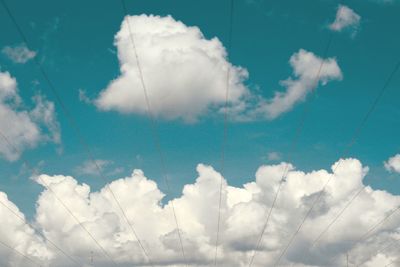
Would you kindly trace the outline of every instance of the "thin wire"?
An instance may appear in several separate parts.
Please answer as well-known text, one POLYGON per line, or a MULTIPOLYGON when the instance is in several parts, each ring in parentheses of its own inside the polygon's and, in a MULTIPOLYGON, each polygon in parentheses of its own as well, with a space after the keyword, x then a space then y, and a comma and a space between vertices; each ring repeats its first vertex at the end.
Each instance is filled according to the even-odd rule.
MULTIPOLYGON (((385 92, 392 79, 398 70, 400 66, 400 61, 398 61, 388 78, 369 109, 356 130, 350 142, 344 150, 340 158, 344 157, 355 143, 359 136, 367 121, 381 99, 385 92)), ((290 246, 301 229, 303 225, 306 220, 310 215, 316 204, 319 202, 326 187, 334 176, 334 174, 343 161, 339 161, 336 165, 331 174, 329 178, 313 202, 310 208, 302 220, 300 224, 279 256, 275 264, 276 266, 285 254, 287 250, 290 246)), ((348 206, 357 198, 353 198, 347 206, 348 206)))
MULTIPOLYGON (((277 189, 275 193, 273 201, 268 213, 266 220, 264 224, 260 235, 257 241, 256 247, 253 251, 249 264, 249 267, 251 267, 253 263, 257 253, 259 250, 261 243, 274 209, 283 184, 286 180, 289 169, 290 164, 286 162, 285 168, 282 175, 277 189)), ((292 142, 291 143, 289 151, 293 152, 298 143, 299 139, 304 127, 307 116, 310 110, 310 106, 313 101, 309 101, 305 106, 300 119, 300 122, 295 132, 296 133, 292 142)), ((331 44, 333 40, 333 35, 332 32, 329 36, 328 42, 326 46, 323 54, 323 58, 316 74, 315 79, 311 88, 313 96, 318 84, 323 67, 325 63, 324 58, 326 58, 328 54, 331 44)), ((290 163, 291 155, 289 152, 288 159, 290 163)))
MULTIPOLYGON (((394 215, 400 210, 400 206, 398 206, 398 207, 392 210, 383 218, 374 225, 361 236, 355 243, 355 244, 364 242, 365 241, 370 238, 373 234, 371 233, 381 226, 394 215)), ((394 244, 394 243, 399 240, 395 240, 386 246, 384 248, 377 251, 377 255, 380 252, 385 250, 394 244)), ((360 266, 365 263, 365 261, 360 264, 356 265, 359 266, 360 266)))
POLYGON ((365 187, 364 185, 360 190, 356 192, 356 193, 351 199, 344 207, 335 217, 327 226, 318 236, 313 242, 311 247, 314 248, 318 242, 319 242, 323 235, 324 235, 328 232, 331 227, 339 218, 356 198, 364 191, 365 187))
MULTIPOLYGON (((147 112, 148 116, 150 120, 150 126, 154 144, 160 159, 163 176, 163 179, 167 189, 167 194, 171 195, 172 193, 169 179, 167 175, 166 161, 163 153, 161 148, 160 137, 158 133, 157 126, 157 122, 155 116, 153 115, 149 98, 148 93, 147 87, 145 82, 143 73, 137 50, 136 43, 133 35, 132 26, 130 22, 130 18, 128 14, 128 10, 124 0, 121 0, 121 2, 125 17, 127 18, 127 22, 130 40, 134 53, 137 64, 138 72, 143 91, 146 104, 147 112)), ((187 266, 187 261, 184 248, 181 232, 176 213, 173 198, 170 202, 176 227, 180 245, 182 256, 186 266, 187 266)))
MULTIPOLYGON (((72 262, 78 266, 80 266, 82 265, 78 262, 53 242, 44 235, 42 237, 52 245, 63 254, 72 262)), ((18 214, 7 205, 0 200, 0 204, 10 211, 10 212, 18 218, 24 223, 29 226, 33 229, 37 231, 35 226, 34 226, 30 223, 26 221, 23 217, 18 214)))
POLYGON ((2 241, 0 239, 0 244, 1 244, 5 247, 11 250, 15 253, 18 254, 23 257, 37 266, 42 267, 42 265, 28 256, 20 252, 14 248, 8 245, 2 241))
MULTIPOLYGON (((39 180, 45 187, 47 189, 53 194, 56 199, 71 216, 89 236, 95 243, 100 249, 104 255, 112 261, 115 266, 117 266, 115 262, 101 245, 87 229, 73 213, 66 205, 58 196, 49 185, 46 181, 41 178, 41 176, 36 176, 39 180)), ((17 154, 21 154, 18 148, 10 142, 10 140, 5 136, 3 132, 0 131, 0 135, 3 139, 17 154)), ((22 158, 22 160, 27 167, 32 170, 32 173, 35 173, 35 169, 26 159, 22 158)))
MULTIPOLYGON (((392 246, 397 242, 400 241, 400 239, 397 238, 395 239, 386 246, 378 250, 375 255, 379 254, 379 253, 384 251, 391 247, 392 246)), ((361 266, 368 261, 368 259, 359 264, 357 264, 357 267, 361 266)))
MULTIPOLYGON (((78 138, 80 144, 85 151, 89 159, 94 165, 99 175, 103 180, 107 181, 107 180, 97 162, 94 158, 92 153, 90 147, 84 138, 82 134, 78 125, 68 110, 63 101, 55 87, 51 81, 41 63, 35 56, 33 59, 52 92, 57 101, 60 106, 70 125, 73 129, 78 138)), ((133 222, 130 221, 121 205, 116 196, 111 188, 107 182, 105 186, 110 193, 113 199, 117 205, 124 219, 128 225, 148 261, 153 266, 151 262, 150 258, 134 228, 133 222)), ((11 11, 8 7, 4 0, 0 0, 3 6, 16 28, 25 44, 29 49, 29 43, 24 33, 17 22, 11 11)))
MULTIPOLYGON (((218 253, 218 249, 220 236, 220 231, 221 211, 222 201, 223 175, 225 167, 225 152, 227 143, 228 131, 228 111, 229 97, 229 93, 230 85, 229 87, 231 69, 228 62, 227 68, 226 83, 225 105, 224 116, 224 124, 223 139, 221 151, 221 173, 219 191, 218 213, 217 222, 217 229, 215 247, 214 266, 217 266, 218 253)), ((230 4, 229 27, 227 47, 228 54, 232 49, 233 22, 234 8, 234 0, 230 0, 230 4)))

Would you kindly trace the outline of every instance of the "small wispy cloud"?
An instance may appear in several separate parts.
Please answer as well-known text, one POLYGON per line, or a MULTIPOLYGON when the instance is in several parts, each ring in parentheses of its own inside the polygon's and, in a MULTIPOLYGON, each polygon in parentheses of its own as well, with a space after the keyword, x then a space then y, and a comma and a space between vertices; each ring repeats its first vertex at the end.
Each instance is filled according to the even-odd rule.
POLYGON ((18 44, 20 45, 12 46, 6 46, 2 49, 2 53, 15 63, 22 64, 26 63, 27 62, 35 57, 37 53, 34 51, 29 50, 25 44, 18 44))
POLYGON ((384 166, 387 171, 392 172, 400 173, 400 154, 396 154, 396 155, 390 158, 386 161, 384 162, 384 166))
POLYGON ((337 11, 335 20, 329 26, 330 29, 334 31, 340 32, 345 29, 350 29, 352 32, 352 37, 356 34, 360 24, 361 16, 359 15, 352 9, 347 6, 343 5, 339 5, 337 11))

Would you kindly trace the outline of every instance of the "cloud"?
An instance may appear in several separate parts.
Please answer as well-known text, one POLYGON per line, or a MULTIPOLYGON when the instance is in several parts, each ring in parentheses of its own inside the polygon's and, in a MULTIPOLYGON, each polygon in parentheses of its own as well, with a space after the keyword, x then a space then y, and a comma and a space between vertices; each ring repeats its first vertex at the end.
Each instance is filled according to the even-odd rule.
POLYGON ((342 80, 342 73, 335 59, 334 58, 322 59, 311 52, 301 49, 298 52, 292 55, 289 62, 293 70, 293 74, 294 76, 280 82, 283 87, 287 90, 284 92, 277 91, 272 99, 262 100, 259 101, 258 106, 254 111, 250 111, 254 117, 258 117, 263 116, 269 119, 273 119, 292 109, 296 103, 303 101, 308 93, 309 93, 320 84, 325 85, 332 80, 342 80))
POLYGON ((36 52, 28 49, 25 44, 19 44, 21 45, 11 46, 7 46, 2 49, 2 53, 15 63, 23 64, 34 58, 36 56, 36 52))
POLYGON ((334 31, 340 32, 345 29, 349 29, 353 32, 353 36, 355 34, 358 28, 360 23, 361 17, 350 8, 344 5, 339 5, 337 11, 335 20, 329 26, 330 29, 334 31))
MULTIPOLYGON (((351 265, 365 262, 365 266, 380 266, 400 258, 395 246, 382 251, 383 247, 400 237, 400 216, 394 216, 381 227, 376 229, 373 235, 363 242, 358 242, 359 238, 377 222, 386 216, 390 210, 400 205, 400 197, 381 190, 375 190, 367 186, 364 191, 315 247, 311 249, 311 243, 360 188, 369 170, 356 159, 341 159, 341 167, 334 172, 325 169, 303 172, 290 165, 286 182, 283 186, 268 228, 253 266, 272 266, 278 255, 327 179, 333 176, 320 201, 279 266, 343 266, 343 255, 348 251, 351 265)), ((222 187, 221 228, 220 236, 221 240, 219 266, 240 267, 248 264, 286 163, 263 165, 256 172, 255 179, 239 187, 229 185, 224 178, 222 187)), ((79 184, 73 177, 60 175, 52 176, 43 174, 35 178, 38 183, 49 186, 94 236, 120 266, 147 266, 146 260, 127 226, 109 192, 106 188, 94 192, 87 184, 79 184)), ((117 196, 128 217, 134 223, 135 229, 155 266, 181 266, 182 258, 170 202, 161 205, 164 196, 155 182, 147 178, 141 170, 134 170, 130 176, 113 181, 109 185, 117 196)), ((219 194, 220 174, 210 166, 199 164, 197 168, 198 176, 194 183, 185 185, 181 195, 173 200, 182 233, 183 242, 189 266, 210 266, 213 262, 219 194)), ((87 235, 68 214, 48 189, 44 188, 37 201, 34 221, 41 233, 83 264, 87 264, 93 250, 97 266, 102 267, 110 265, 87 235)), ((19 250, 48 266, 70 266, 69 262, 31 230, 16 220, 0 207, 0 219, 7 226, 0 229, 2 241, 17 245, 19 250)), ((17 257, 0 245, 0 265, 10 265, 17 257)))
POLYGON ((272 151, 274 152, 269 152, 267 155, 267 160, 272 161, 277 161, 281 159, 281 156, 279 152, 276 152, 272 151))
POLYGON ((105 167, 106 167, 113 163, 112 162, 107 160, 104 160, 98 159, 93 161, 91 160, 86 161, 81 165, 79 166, 75 169, 78 174, 81 175, 99 175, 99 169, 101 173, 103 171, 105 167))
POLYGON ((0 145, 0 155, 10 161, 17 160, 22 152, 26 149, 30 149, 36 147, 39 143, 50 142, 59 144, 61 141, 61 137, 59 124, 56 118, 54 104, 48 101, 42 96, 38 94, 34 96, 32 100, 34 107, 30 110, 24 107, 23 103, 18 93, 17 82, 15 78, 11 76, 9 72, 0 72, 0 129, 3 134, 17 150, 16 150, 1 138, 0 145))
POLYGON ((286 79, 280 83, 286 88, 286 93, 277 92, 272 100, 266 99, 256 92, 251 91, 245 84, 249 75, 245 68, 234 65, 228 61, 226 49, 218 38, 207 39, 198 27, 185 25, 169 16, 165 17, 141 15, 139 16, 126 16, 116 37, 114 43, 116 47, 120 66, 120 75, 106 86, 93 102, 100 111, 115 111, 123 113, 147 114, 147 106, 139 74, 137 61, 129 34, 128 18, 131 24, 152 113, 155 117, 170 120, 180 119, 187 122, 193 122, 210 113, 219 114, 225 112, 227 72, 229 68, 229 90, 228 109, 231 120, 244 121, 262 119, 273 119, 292 108, 295 104, 304 99, 306 94, 320 83, 325 84, 331 80, 339 80, 343 76, 334 58, 323 59, 303 49, 292 55, 290 61, 295 77, 286 79), (315 83, 317 73, 322 61, 324 65, 320 79, 315 83))
POLYGON ((400 154, 396 154, 396 155, 390 158, 385 162, 384 161, 384 166, 387 171, 392 172, 400 173, 400 154))
POLYGON ((137 48, 152 109, 153 115, 167 119, 182 119, 186 121, 194 121, 211 107, 224 105, 225 99, 227 69, 230 68, 230 102, 235 103, 246 95, 247 89, 242 83, 248 76, 247 71, 240 67, 234 66, 226 60, 227 53, 221 42, 216 38, 207 40, 203 35, 198 27, 189 27, 169 16, 165 17, 140 15, 140 16, 126 16, 120 30, 115 37, 115 45, 117 49, 121 75, 111 82, 100 94, 95 103, 100 110, 114 110, 124 113, 131 113, 146 114, 147 108, 138 72, 137 63, 129 36, 128 23, 129 18, 135 36, 137 48))

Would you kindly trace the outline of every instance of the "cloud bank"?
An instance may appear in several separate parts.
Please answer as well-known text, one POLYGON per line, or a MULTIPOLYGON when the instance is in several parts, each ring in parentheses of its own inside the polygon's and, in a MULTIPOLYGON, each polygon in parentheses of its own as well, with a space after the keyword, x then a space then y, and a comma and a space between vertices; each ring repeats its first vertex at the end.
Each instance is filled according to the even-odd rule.
POLYGON ((231 119, 237 120, 273 119, 292 109, 294 105, 304 100, 307 93, 320 84, 324 84, 333 80, 339 80, 343 77, 335 58, 323 59, 306 50, 302 49, 292 55, 289 63, 293 70, 293 77, 288 78, 281 82, 284 92, 277 90, 272 99, 266 99, 260 94, 249 89, 246 83, 249 77, 248 71, 240 66, 236 66, 229 62, 226 49, 218 38, 207 39, 198 27, 186 25, 170 16, 164 17, 150 15, 126 16, 116 37, 114 43, 116 47, 120 66, 120 75, 109 83, 107 87, 102 90, 94 102, 98 109, 104 111, 116 111, 122 113, 147 114, 147 106, 144 96, 144 92, 139 75, 138 64, 129 34, 129 25, 131 26, 151 108, 152 115, 158 118, 169 120, 180 119, 187 122, 195 122, 200 118, 212 112, 217 113, 223 113, 226 99, 226 85, 228 79, 229 87, 229 94, 228 107, 231 119), (318 80, 317 73, 322 63, 323 67, 318 80))
MULTIPOLYGON (((373 189, 367 186, 359 197, 315 247, 311 249, 311 243, 324 228, 337 214, 361 186, 369 170, 356 159, 341 159, 341 167, 333 173, 324 169, 307 172, 296 170, 292 164, 266 233, 254 262, 253 266, 271 266, 306 212, 326 180, 333 174, 333 179, 326 189, 321 200, 279 266, 343 266, 345 262, 345 253, 349 252, 351 265, 363 263, 367 266, 383 266, 400 259, 395 246, 387 247, 390 242, 396 242, 400 236, 400 216, 394 216, 381 227, 376 229, 366 241, 358 242, 359 238, 374 225, 400 204, 400 197, 387 192, 373 189)), ((90 256, 93 251, 96 266, 110 266, 110 262, 104 257, 93 242, 64 209, 49 190, 44 188, 36 203, 36 213, 33 223, 38 228, 36 233, 0 205, 0 217, 2 224, 0 231, 0 239, 46 266, 71 266, 70 262, 41 237, 41 233, 59 246, 84 266, 89 266, 90 256)), ((248 266, 252 254, 286 163, 264 165, 257 170, 254 180, 240 187, 230 186, 224 178, 223 182, 221 220, 221 241, 219 266, 234 267, 248 266)), ((73 177, 61 175, 51 176, 44 174, 33 179, 38 183, 48 185, 94 236, 120 266, 149 266, 147 261, 106 188, 93 192, 88 185, 78 183, 73 177)), ((112 181, 109 185, 116 194, 128 217, 134 224, 139 237, 155 266, 184 266, 170 203, 161 204, 164 196, 155 182, 147 178, 141 170, 134 170, 131 176, 112 181)), ((199 164, 197 168, 198 176, 194 183, 185 185, 181 195, 173 200, 181 229, 188 266, 209 266, 213 264, 219 191, 220 174, 210 166, 199 164)), ((21 258, 0 245, 0 266, 22 266, 26 264, 21 258)), ((0 200, 23 216, 16 206, 8 200, 5 193, 0 193, 0 200)))
POLYGON ((12 147, 0 136, 0 155, 7 160, 12 161, 17 160, 24 150, 36 147, 38 144, 46 142, 61 143, 61 138, 60 127, 56 117, 54 103, 48 101, 38 94, 33 97, 32 101, 35 106, 31 109, 27 109, 24 105, 19 95, 16 80, 9 72, 0 72, 0 129, 2 133, 14 147, 12 147))

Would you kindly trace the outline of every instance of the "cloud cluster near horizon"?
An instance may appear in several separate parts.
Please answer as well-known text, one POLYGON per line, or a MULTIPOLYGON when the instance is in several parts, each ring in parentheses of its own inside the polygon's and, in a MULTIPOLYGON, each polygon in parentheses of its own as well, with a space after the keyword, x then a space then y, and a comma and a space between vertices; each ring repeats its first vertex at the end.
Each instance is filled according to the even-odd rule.
MULTIPOLYGON (((326 181, 333 174, 331 182, 326 188, 321 199, 279 266, 338 266, 343 264, 343 254, 349 252, 351 265, 365 262, 365 266, 381 266, 400 259, 395 246, 382 250, 383 246, 396 241, 400 236, 400 216, 395 216, 374 231, 365 242, 358 242, 361 236, 391 211, 400 205, 400 197, 381 190, 375 190, 367 186, 346 212, 312 250, 311 243, 363 185, 363 180, 369 170, 356 159, 341 159, 341 167, 332 172, 324 169, 304 172, 289 165, 289 172, 253 266, 272 265, 326 181)), ((51 191, 55 193, 107 251, 119 266, 146 266, 147 261, 106 187, 94 192, 88 185, 79 183, 71 176, 58 175, 52 176, 43 174, 33 178, 37 183, 51 187, 43 190, 35 204, 36 214, 32 224, 37 226, 37 233, 0 205, 0 217, 2 224, 0 231, 1 240, 46 266, 71 266, 69 261, 42 238, 41 233, 63 249, 76 260, 87 266, 92 250, 96 260, 96 266, 104 267, 110 265, 87 234, 65 210, 51 191)), ((210 166, 199 164, 197 168, 198 176, 195 182, 184 186, 182 195, 162 205, 164 194, 155 182, 146 177, 141 170, 134 170, 131 176, 115 180, 109 184, 130 219, 155 266, 180 266, 183 262, 171 208, 171 201, 173 201, 181 229, 188 266, 209 266, 213 261, 216 229, 217 207, 221 175, 210 166)), ((239 187, 229 185, 223 178, 221 225, 221 241, 219 266, 232 267, 247 266, 254 249, 286 163, 263 165, 256 172, 254 180, 239 187)), ((12 266, 24 265, 24 260, 0 245, 0 264, 12 266)), ((0 200, 22 217, 24 216, 5 194, 1 192, 0 200)))
POLYGON ((218 38, 207 39, 198 27, 186 25, 170 16, 164 17, 150 15, 126 16, 115 38, 115 44, 120 65, 120 76, 110 82, 106 88, 102 90, 93 103, 102 111, 114 110, 123 113, 147 114, 147 107, 137 61, 130 37, 128 19, 131 26, 141 68, 153 116, 168 120, 180 119, 187 122, 194 122, 211 111, 219 113, 224 111, 226 100, 227 80, 229 85, 228 108, 230 116, 233 120, 240 120, 273 119, 290 110, 298 103, 304 100, 309 92, 314 89, 320 84, 325 85, 330 81, 342 79, 342 74, 335 58, 323 59, 308 51, 301 49, 291 56, 289 62, 293 72, 292 76, 280 82, 282 89, 274 92, 272 99, 267 99, 261 95, 249 89, 246 83, 249 76, 248 71, 240 66, 236 66, 229 62, 226 49, 218 38))

